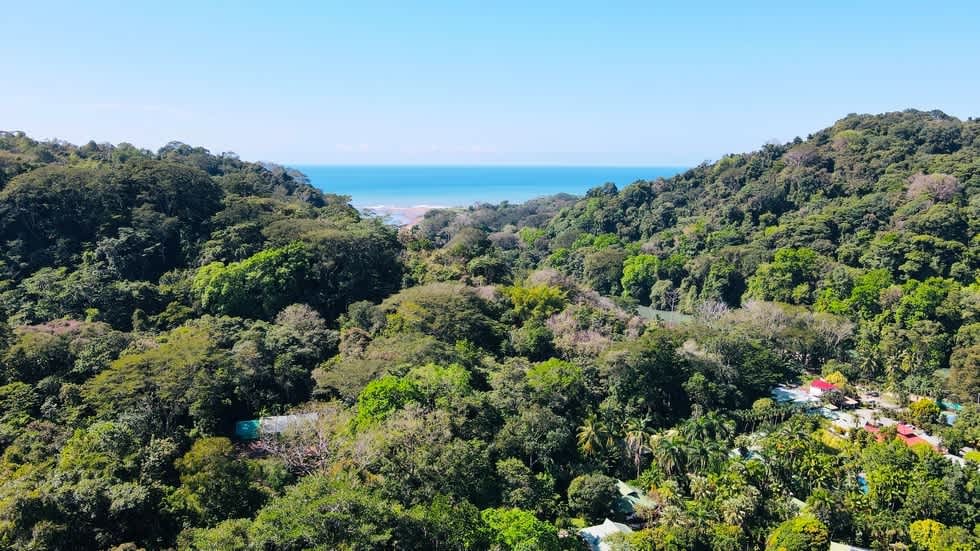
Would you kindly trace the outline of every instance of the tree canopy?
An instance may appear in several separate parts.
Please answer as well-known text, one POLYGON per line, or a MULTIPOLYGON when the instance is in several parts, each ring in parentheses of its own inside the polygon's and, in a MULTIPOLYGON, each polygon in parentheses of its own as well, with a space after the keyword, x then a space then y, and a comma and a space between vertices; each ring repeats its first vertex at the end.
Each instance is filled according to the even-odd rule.
POLYGON ((562 195, 525 202, 431 210, 415 226, 399 228, 311 185, 299 171, 174 142, 154 152, 123 144, 40 142, 20 133, 0 132, 0 548, 13 550, 360 549, 581 550, 580 529, 609 520, 632 527, 603 541, 616 550, 826 549, 831 540, 877 550, 978 548, 979 498, 980 374, 980 121, 911 110, 877 115, 850 115, 806 137, 701 164, 670 178, 595 187, 583 197, 562 195), (819 378, 834 385, 816 409, 802 410, 773 399, 776 385, 806 385, 819 378), (848 405, 852 395, 903 427, 863 427, 834 410, 848 405))

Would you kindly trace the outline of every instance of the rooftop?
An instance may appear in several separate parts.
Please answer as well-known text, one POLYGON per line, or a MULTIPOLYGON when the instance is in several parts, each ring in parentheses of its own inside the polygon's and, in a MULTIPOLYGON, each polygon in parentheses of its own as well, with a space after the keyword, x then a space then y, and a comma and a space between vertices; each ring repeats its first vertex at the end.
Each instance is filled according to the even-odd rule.
POLYGON ((246 440, 255 440, 264 434, 279 434, 285 431, 287 428, 301 424, 314 422, 319 416, 315 413, 307 413, 303 414, 298 414, 278 416, 264 417, 257 419, 242 421, 237 422, 235 426, 235 434, 239 439, 246 440))
POLYGON ((832 390, 837 388, 837 386, 833 384, 822 379, 816 379, 810 383, 810 386, 817 388, 821 390, 826 391, 832 390))
POLYGON ((617 481, 617 488, 621 496, 617 501, 615 505, 616 510, 629 514, 635 512, 637 507, 649 509, 655 509, 658 505, 652 500, 641 490, 622 481, 617 481))
POLYGON ((908 436, 915 436, 915 429, 911 426, 900 422, 897 426, 897 433, 903 437, 908 436))
POLYGON ((617 533, 632 533, 633 531, 630 527, 620 523, 614 522, 606 518, 602 524, 597 525, 581 529, 578 533, 585 541, 589 546, 592 551, 610 551, 610 546, 602 541, 610 536, 617 533))
POLYGON ((829 551, 870 551, 869 549, 852 546, 848 544, 837 542, 831 542, 829 549, 829 551))

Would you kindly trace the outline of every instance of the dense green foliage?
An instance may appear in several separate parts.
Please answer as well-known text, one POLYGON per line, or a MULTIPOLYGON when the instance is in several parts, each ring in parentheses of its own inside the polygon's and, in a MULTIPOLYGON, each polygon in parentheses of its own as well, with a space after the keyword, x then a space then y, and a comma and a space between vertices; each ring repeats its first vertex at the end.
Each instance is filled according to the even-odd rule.
POLYGON ((786 521, 778 526, 768 538, 766 549, 774 551, 819 551, 827 549, 830 542, 828 529, 821 521, 813 517, 804 515, 786 521))
POLYGON ((0 549, 583 549, 575 528, 609 519, 631 523, 636 531, 609 539, 617 549, 825 549, 830 539, 878 549, 971 549, 980 540, 980 469, 975 452, 953 462, 926 446, 908 447, 885 429, 880 441, 862 430, 844 431, 818 416, 800 414, 768 398, 773 385, 823 376, 846 389, 861 383, 890 393, 904 408, 897 413, 938 435, 951 453, 980 442, 980 122, 912 111, 874 116, 849 116, 807 138, 698 166, 673 178, 597 187, 580 199, 562 195, 528 202, 431 211, 418 225, 400 230, 352 209, 345 198, 318 192, 294 171, 173 143, 154 153, 127 145, 38 143, 17 132, 0 136, 0 549), (309 414, 250 443, 233 438, 235 421, 292 412, 309 414), (941 426, 940 399, 964 404, 953 427, 941 426), (634 512, 624 511, 616 479, 640 489, 634 512))

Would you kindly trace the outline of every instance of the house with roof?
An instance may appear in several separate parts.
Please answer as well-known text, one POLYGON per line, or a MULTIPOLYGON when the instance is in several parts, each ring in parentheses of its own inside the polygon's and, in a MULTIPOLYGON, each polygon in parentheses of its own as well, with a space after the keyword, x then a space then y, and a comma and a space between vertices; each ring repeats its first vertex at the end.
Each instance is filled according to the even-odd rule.
POLYGON ((850 545, 845 543, 831 541, 829 551, 871 551, 871 550, 850 545))
POLYGON ((611 551, 611 546, 606 541, 610 536, 620 533, 628 534, 634 532, 631 528, 624 524, 614 522, 606 518, 602 524, 597 525, 581 529, 578 533, 592 551, 611 551))
POLYGON ((913 426, 902 423, 898 423, 896 426, 896 430, 897 436, 906 440, 916 437, 915 430, 913 426))
MULTIPOLYGON (((933 437, 918 434, 914 426, 902 423, 895 424, 896 430, 896 437, 901 440, 910 447, 920 444, 924 444, 929 446, 935 450, 940 451, 938 440, 933 437)), ((876 435, 878 441, 881 442, 885 438, 881 434, 881 428, 870 423, 866 423, 864 429, 869 432, 876 435)))
POLYGON ((898 437, 902 439, 905 443, 911 447, 920 444, 924 444, 933 448, 934 450, 939 451, 938 443, 933 441, 936 439, 928 437, 924 434, 919 434, 913 426, 901 423, 896 426, 898 437))
POLYGON ((882 441, 884 437, 880 433, 881 429, 880 427, 869 422, 864 425, 864 430, 876 436, 878 442, 882 441))
POLYGON ((653 510, 657 508, 657 504, 638 488, 630 485, 620 480, 617 480, 617 486, 620 496, 616 501, 613 506, 614 511, 621 513, 626 516, 629 522, 638 509, 644 509, 653 510))
POLYGON ((809 384, 809 395, 816 397, 822 396, 825 393, 834 390, 840 390, 837 386, 823 379, 816 379, 809 384))
POLYGON ((778 385, 771 390, 771 396, 777 402, 783 404, 792 404, 804 407, 809 407, 820 402, 818 398, 810 395, 807 387, 800 387, 798 388, 787 385, 778 385))

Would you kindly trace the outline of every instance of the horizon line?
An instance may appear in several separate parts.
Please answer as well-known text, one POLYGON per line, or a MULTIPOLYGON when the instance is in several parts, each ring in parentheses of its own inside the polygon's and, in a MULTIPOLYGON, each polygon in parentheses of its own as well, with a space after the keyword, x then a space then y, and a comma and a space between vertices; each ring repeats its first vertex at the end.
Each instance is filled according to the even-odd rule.
POLYGON ((533 163, 392 163, 349 163, 283 162, 262 160, 257 163, 272 163, 292 168, 309 167, 353 167, 402 168, 410 168, 414 167, 423 168, 656 168, 689 169, 700 164, 638 164, 634 163, 620 164, 613 163, 587 164, 533 163))

